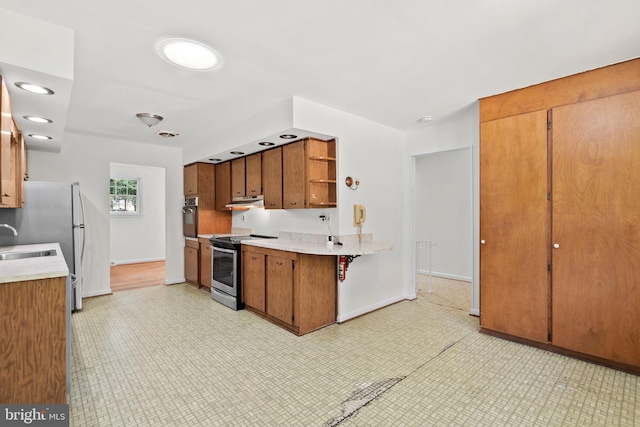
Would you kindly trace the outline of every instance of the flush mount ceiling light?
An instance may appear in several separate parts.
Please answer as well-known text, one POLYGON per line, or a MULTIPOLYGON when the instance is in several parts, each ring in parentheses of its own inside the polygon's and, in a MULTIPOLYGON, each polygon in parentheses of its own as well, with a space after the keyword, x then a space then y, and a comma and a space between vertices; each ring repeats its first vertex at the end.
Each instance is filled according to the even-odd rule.
POLYGON ((271 146, 275 145, 275 143, 269 142, 259 142, 259 145, 264 146, 271 146))
POLYGON ((174 65, 191 70, 200 71, 210 71, 218 68, 223 64, 222 56, 215 50, 209 46, 197 41, 183 38, 167 38, 159 41, 156 45, 156 50, 162 59, 174 65))
POLYGON ((52 137, 44 135, 36 134, 28 134, 28 136, 34 138, 34 139, 43 140, 51 140, 52 138, 52 137))
POLYGON ((14 85, 24 90, 32 93, 46 95, 50 95, 54 94, 54 91, 46 87, 36 84, 25 82, 16 82, 14 85))
POLYGON ((43 117, 27 115, 22 117, 25 119, 33 122, 40 123, 52 123, 52 120, 43 117))
POLYGON ((156 125, 162 121, 163 117, 161 116, 149 113, 137 113, 136 116, 141 122, 149 127, 156 125))
POLYGON ((284 134, 279 136, 281 137, 279 138, 286 139, 293 139, 297 138, 297 135, 289 134, 284 134))

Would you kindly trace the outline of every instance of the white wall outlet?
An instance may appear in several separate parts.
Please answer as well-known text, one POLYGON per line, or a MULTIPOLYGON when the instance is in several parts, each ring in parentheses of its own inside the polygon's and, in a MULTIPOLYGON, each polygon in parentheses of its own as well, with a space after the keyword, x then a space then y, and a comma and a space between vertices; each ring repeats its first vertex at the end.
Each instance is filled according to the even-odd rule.
POLYGON ((246 221, 246 215, 247 214, 243 213, 241 215, 241 221, 244 222, 246 221))

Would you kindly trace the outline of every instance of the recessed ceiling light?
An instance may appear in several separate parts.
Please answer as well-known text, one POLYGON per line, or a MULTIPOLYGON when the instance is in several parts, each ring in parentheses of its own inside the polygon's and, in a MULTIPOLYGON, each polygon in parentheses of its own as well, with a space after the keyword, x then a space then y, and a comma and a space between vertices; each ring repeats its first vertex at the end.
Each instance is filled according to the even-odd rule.
POLYGON ((209 161, 216 162, 218 162, 222 160, 223 159, 215 158, 210 158, 209 161))
POLYGON ((223 64, 222 56, 214 49, 204 44, 194 40, 179 38, 168 38, 159 41, 156 45, 157 53, 166 61, 174 65, 191 70, 202 71, 207 71, 219 68, 223 64))
POLYGON ((158 130, 157 135, 166 138, 173 138, 178 136, 180 134, 176 132, 166 131, 159 131, 158 130))
POLYGON ((424 123, 425 122, 429 122, 433 120, 433 116, 425 116, 420 118, 416 121, 424 123))
POLYGON ((230 154, 235 155, 243 155, 246 153, 239 151, 231 151, 230 154))
POLYGON ((289 134, 284 134, 279 136, 281 137, 279 138, 286 139, 293 139, 297 138, 297 135, 289 134))
POLYGON ((37 116, 33 116, 27 115, 28 116, 23 116, 24 119, 34 122, 39 123, 52 123, 52 120, 45 118, 37 116))
POLYGON ((46 87, 39 85, 31 83, 25 82, 16 82, 15 85, 16 86, 24 90, 34 93, 38 94, 49 95, 54 94, 54 91, 46 87))
POLYGON ((36 134, 28 134, 28 136, 34 138, 34 139, 45 140, 51 140, 52 138, 52 137, 44 135, 36 134))
POLYGON ((269 142, 259 142, 259 145, 264 146, 271 146, 275 145, 275 143, 269 142))

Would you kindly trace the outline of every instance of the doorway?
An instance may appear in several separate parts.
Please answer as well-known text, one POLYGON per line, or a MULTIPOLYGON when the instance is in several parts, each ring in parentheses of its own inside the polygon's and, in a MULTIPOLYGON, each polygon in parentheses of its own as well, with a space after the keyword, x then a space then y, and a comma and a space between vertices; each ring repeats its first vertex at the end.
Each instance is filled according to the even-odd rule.
POLYGON ((163 285, 165 281, 166 240, 165 235, 165 168, 126 164, 110 163, 110 244, 111 286, 113 291, 158 285, 163 285))
POLYGON ((415 157, 414 180, 414 245, 416 257, 416 293, 434 303, 468 311, 472 309, 473 253, 473 183, 472 148, 468 147, 460 149, 439 152, 415 157))

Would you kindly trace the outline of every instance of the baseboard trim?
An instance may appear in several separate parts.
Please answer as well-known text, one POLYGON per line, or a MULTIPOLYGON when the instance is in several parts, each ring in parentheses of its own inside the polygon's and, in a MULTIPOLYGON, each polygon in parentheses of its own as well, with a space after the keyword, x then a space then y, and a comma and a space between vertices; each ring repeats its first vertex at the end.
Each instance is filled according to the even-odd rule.
POLYGON ((405 300, 412 300, 411 296, 407 294, 396 298, 394 298, 356 310, 346 314, 339 314, 337 318, 337 323, 342 323, 348 320, 350 320, 363 315, 396 303, 405 300))
POLYGON ((123 265, 128 264, 134 264, 150 262, 164 261, 167 260, 163 257, 159 258, 150 258, 146 259, 128 260, 119 260, 121 261, 112 260, 110 263, 111 266, 123 265))
POLYGON ((172 279, 166 279, 164 283, 166 285, 172 285, 184 283, 186 282, 186 280, 183 276, 182 278, 172 279))
POLYGON ((106 295, 110 295, 113 293, 110 287, 108 290, 95 291, 91 292, 87 292, 82 294, 82 298, 88 298, 93 297, 106 295))
MULTIPOLYGON (((438 272, 432 272, 433 277, 437 277, 454 280, 469 282, 473 282, 471 277, 455 275, 446 273, 438 272)), ((424 274, 422 275, 427 275, 428 277, 428 274, 424 274)))

